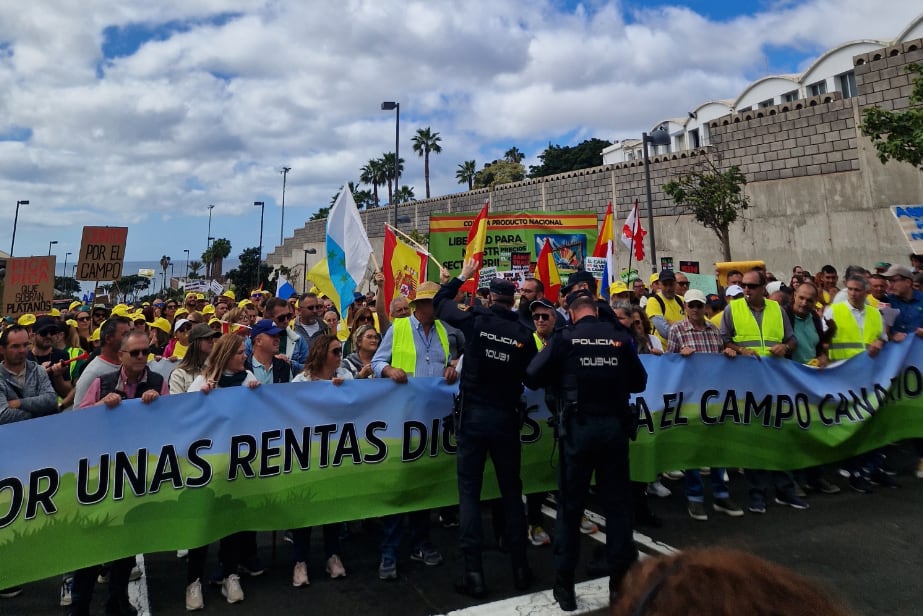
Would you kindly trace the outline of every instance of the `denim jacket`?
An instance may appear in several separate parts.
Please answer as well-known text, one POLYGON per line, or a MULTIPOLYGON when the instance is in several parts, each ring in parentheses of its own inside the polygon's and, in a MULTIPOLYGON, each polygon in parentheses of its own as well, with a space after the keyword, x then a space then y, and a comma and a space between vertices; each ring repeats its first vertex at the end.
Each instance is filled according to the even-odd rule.
POLYGON ((0 424, 16 422, 56 413, 58 413, 57 396, 45 369, 30 360, 26 360, 25 386, 22 390, 17 380, 4 369, 0 369, 0 424), (21 400, 21 408, 13 408, 9 407, 9 400, 21 400))

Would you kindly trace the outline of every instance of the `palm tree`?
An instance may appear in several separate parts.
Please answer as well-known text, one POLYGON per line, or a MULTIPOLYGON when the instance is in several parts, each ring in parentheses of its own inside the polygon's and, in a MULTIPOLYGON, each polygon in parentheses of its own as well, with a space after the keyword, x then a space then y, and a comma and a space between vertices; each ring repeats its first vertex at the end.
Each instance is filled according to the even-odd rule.
POLYGON ((504 155, 504 158, 510 162, 515 163, 521 163, 524 158, 524 154, 516 147, 514 146, 507 151, 504 155))
POLYGON ((439 143, 441 139, 438 132, 432 133, 430 126, 423 129, 417 129, 416 135, 412 139, 413 149, 419 156, 424 158, 424 164, 425 186, 426 198, 430 199, 430 185, 429 156, 431 152, 436 154, 441 153, 442 149, 439 143))
POLYGON ((199 271, 203 267, 203 263, 200 261, 191 261, 188 263, 189 277, 192 278, 201 278, 199 271))
POLYGON ((378 187, 385 183, 385 175, 381 159, 370 159, 367 164, 360 169, 360 181, 365 184, 372 186, 374 199, 374 207, 379 207, 380 204, 378 192, 378 187))
MULTIPOLYGON (((392 184, 395 180, 395 153, 384 153, 381 161, 383 166, 383 170, 388 187, 389 203, 393 203, 393 197, 392 184)), ((404 170, 403 166, 404 162, 403 157, 398 160, 398 175, 402 175, 404 170)))
POLYGON ((475 160, 470 160, 459 164, 456 173, 456 178, 459 184, 463 184, 467 183, 469 191, 473 189, 473 181, 477 172, 475 160))
POLYGON ((166 283, 165 284, 166 276, 166 271, 169 266, 171 262, 171 258, 167 255, 163 255, 159 262, 161 267, 163 271, 162 288, 162 293, 165 289, 166 283))
POLYGON ((222 274, 223 259, 228 257, 231 251, 231 245, 230 241, 224 238, 218 238, 213 241, 211 246, 212 268, 211 276, 216 279, 221 278, 222 274))
POLYGON ((405 203, 416 200, 415 199, 414 191, 412 186, 402 185, 395 193, 394 198, 394 202, 398 204, 405 203))

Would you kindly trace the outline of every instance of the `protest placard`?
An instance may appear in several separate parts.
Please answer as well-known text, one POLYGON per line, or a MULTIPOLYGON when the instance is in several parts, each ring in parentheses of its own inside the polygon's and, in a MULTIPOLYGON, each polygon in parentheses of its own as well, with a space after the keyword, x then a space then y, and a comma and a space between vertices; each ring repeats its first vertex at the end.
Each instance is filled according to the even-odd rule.
POLYGON ((7 259, 2 301, 4 315, 15 317, 29 313, 37 315, 50 312, 53 307, 55 256, 40 256, 38 257, 14 257, 7 259))
POLYGON ((124 259, 128 227, 104 227, 84 226, 76 275, 76 279, 89 281, 116 280, 122 277, 122 270, 124 259))
POLYGON ((479 275, 478 288, 488 288, 491 281, 498 276, 497 267, 485 267, 480 269, 479 275))
POLYGON ((585 270, 593 275, 597 280, 601 280, 606 266, 606 257, 586 257, 585 262, 585 270))

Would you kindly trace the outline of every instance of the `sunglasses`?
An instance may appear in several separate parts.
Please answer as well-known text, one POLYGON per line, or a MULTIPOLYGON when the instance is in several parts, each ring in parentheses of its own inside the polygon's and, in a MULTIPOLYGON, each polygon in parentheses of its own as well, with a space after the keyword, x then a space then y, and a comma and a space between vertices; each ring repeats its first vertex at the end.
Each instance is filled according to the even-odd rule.
POLYGON ((43 337, 50 337, 56 334, 58 332, 55 330, 44 330, 40 332, 35 332, 35 335, 43 337))
POLYGON ((639 326, 643 325, 643 322, 639 320, 635 320, 631 323, 634 325, 639 326))
POLYGON ((176 331, 181 332, 187 332, 191 330, 192 326, 188 324, 184 324, 179 330, 176 331))
POLYGON ((250 295, 251 298, 261 298, 263 294, 257 293, 250 295))
POLYGON ((90 317, 86 316, 82 317, 77 317, 76 321, 81 322, 89 321, 90 319, 90 317))
POLYGON ((282 322, 287 321, 292 318, 293 315, 289 314, 284 314, 277 316, 275 320, 278 322, 282 322))
POLYGON ((546 321, 550 320, 551 316, 551 315, 544 313, 534 313, 531 318, 535 321, 546 321))
POLYGON ((341 347, 337 347, 332 349, 329 352, 336 356, 341 356, 342 354, 342 349, 341 347))
POLYGON ((149 351, 146 349, 134 349, 132 350, 125 350, 124 352, 129 355, 133 358, 138 358, 147 355, 149 351))
POLYGON ((740 285, 744 288, 751 289, 757 289, 763 287, 763 285, 759 283, 740 283, 740 285))
POLYGON ((679 286, 687 286, 687 287, 691 284, 687 281, 685 281, 683 282, 678 281, 675 283, 679 286))
POLYGON ((369 316, 365 316, 357 318, 357 322, 372 322, 373 318, 369 316))
POLYGON ((176 304, 168 304, 164 307, 167 309, 175 309, 179 306, 176 304))

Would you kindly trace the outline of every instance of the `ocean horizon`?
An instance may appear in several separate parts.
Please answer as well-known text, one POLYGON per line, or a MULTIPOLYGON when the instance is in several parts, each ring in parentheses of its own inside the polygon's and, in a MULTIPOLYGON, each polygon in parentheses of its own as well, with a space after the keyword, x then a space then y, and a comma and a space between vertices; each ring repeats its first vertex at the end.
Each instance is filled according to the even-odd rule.
MULTIPOLYGON (((122 276, 137 275, 142 269, 153 269, 155 274, 151 286, 152 290, 160 290, 162 281, 160 276, 163 272, 158 259, 149 261, 127 261, 123 262, 122 276)), ((172 260, 171 267, 167 268, 167 278, 184 278, 186 274, 186 260, 172 260)), ((56 262, 56 276, 72 276, 77 262, 68 260, 66 265, 68 272, 64 273, 64 261, 56 262)), ((222 269, 224 274, 239 266, 239 258, 228 258, 223 260, 222 269)), ((81 295, 93 292, 95 285, 94 281, 80 281, 81 289, 81 295)), ((103 284, 107 284, 112 281, 99 281, 103 284)), ((205 272, 204 267, 200 270, 200 274, 205 272)))

